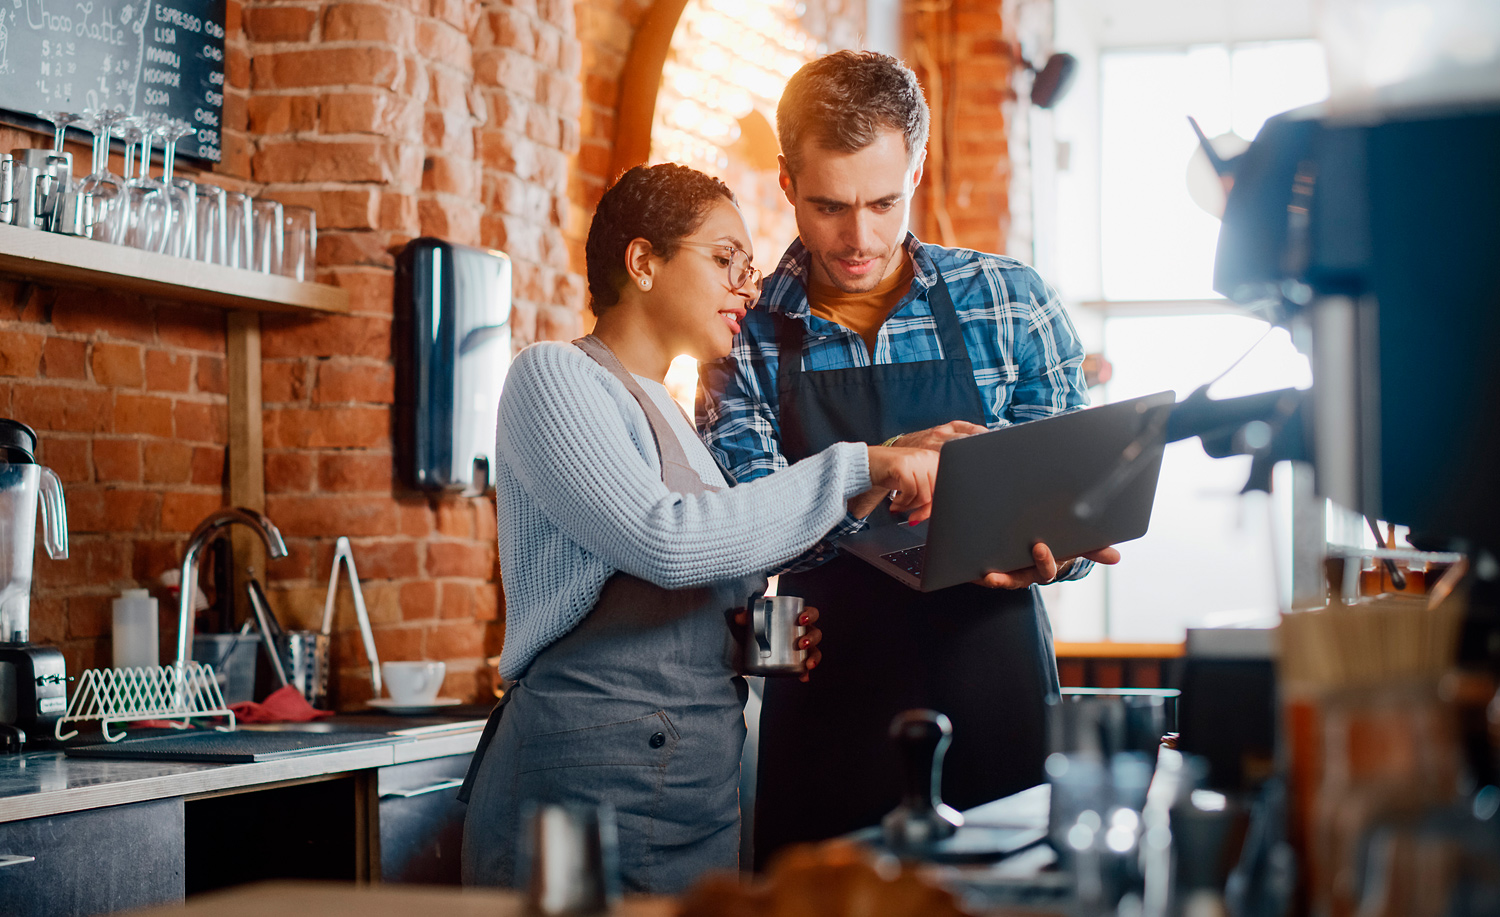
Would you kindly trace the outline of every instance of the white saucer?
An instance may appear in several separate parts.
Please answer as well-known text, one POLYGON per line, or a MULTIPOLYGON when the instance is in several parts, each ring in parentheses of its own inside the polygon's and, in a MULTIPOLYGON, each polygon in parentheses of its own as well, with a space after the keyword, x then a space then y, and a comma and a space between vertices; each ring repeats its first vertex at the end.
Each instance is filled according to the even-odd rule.
POLYGON ((438 709, 458 705, 462 703, 460 699, 439 697, 428 703, 412 704, 404 704, 390 698, 378 698, 368 701, 369 706, 396 714, 422 714, 438 709))

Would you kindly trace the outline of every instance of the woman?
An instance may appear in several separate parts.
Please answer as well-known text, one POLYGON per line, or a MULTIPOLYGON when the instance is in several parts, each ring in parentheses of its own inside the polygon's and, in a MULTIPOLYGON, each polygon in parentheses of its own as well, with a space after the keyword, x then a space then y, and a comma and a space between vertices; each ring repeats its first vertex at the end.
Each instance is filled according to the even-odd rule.
MULTIPOLYGON (((782 566, 812 548, 851 508, 868 512, 876 496, 895 491, 893 508, 926 517, 937 459, 933 452, 841 443, 754 483, 731 488, 661 382, 673 357, 684 352, 702 361, 722 358, 759 289, 746 227, 728 187, 701 172, 670 164, 628 170, 600 201, 585 245, 594 334, 572 344, 542 343, 521 352, 510 370, 499 409, 497 479, 500 560, 506 597, 506 635, 500 673, 514 683, 488 725, 465 786, 469 806, 462 857, 466 883, 524 885, 528 877, 516 874, 516 853, 524 841, 523 806, 536 801, 615 806, 625 889, 670 894, 686 889, 705 869, 736 867, 739 842, 738 769, 744 735, 745 682, 734 672, 731 618, 767 584, 762 572, 782 566)), ((818 659, 815 632, 808 636, 812 669, 818 659)))

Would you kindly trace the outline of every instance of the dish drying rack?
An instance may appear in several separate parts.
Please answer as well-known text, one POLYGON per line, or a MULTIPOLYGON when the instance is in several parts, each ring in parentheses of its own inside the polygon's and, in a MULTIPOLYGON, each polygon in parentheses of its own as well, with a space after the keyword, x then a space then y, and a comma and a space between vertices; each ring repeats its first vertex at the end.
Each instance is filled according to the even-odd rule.
MULTIPOLYGON (((180 632, 189 636, 179 638, 179 657, 176 663, 159 667, 88 669, 82 673, 64 716, 57 721, 53 734, 60 742, 78 735, 77 729, 64 733, 66 725, 98 719, 106 742, 118 742, 126 733, 112 733, 109 725, 150 720, 180 721, 185 727, 192 719, 226 717, 227 723, 214 727, 220 731, 234 731, 236 724, 235 715, 228 707, 212 666, 185 659, 191 635, 189 626, 195 568, 191 548, 184 560, 180 632)), ((337 539, 320 635, 325 644, 330 640, 340 566, 347 571, 357 618, 376 696, 382 692, 381 670, 349 539, 342 535, 337 539)), ((262 532, 273 532, 280 551, 270 550, 271 556, 285 556, 279 533, 261 514, 241 508, 222 511, 199 526, 204 531, 247 516, 260 522, 262 532)), ((263 633, 269 642, 274 618, 253 579, 252 602, 263 633)), ((273 664, 282 685, 289 683, 278 650, 272 648, 273 664)), ((323 659, 321 677, 327 678, 327 659, 323 659)), ((190 543, 199 540, 196 530, 190 543)))
POLYGON ((116 669, 90 669, 83 672, 65 713, 56 723, 54 735, 61 742, 79 734, 76 728, 64 734, 64 727, 74 723, 99 720, 105 741, 114 742, 124 738, 125 733, 112 733, 109 725, 147 720, 180 720, 184 726, 195 718, 226 717, 228 722, 215 728, 223 732, 235 729, 235 715, 228 708, 210 665, 190 661, 185 665, 116 669))
POLYGON ((175 664, 148 667, 88 669, 81 673, 77 687, 63 717, 58 720, 53 733, 60 742, 79 734, 76 728, 65 734, 63 729, 71 723, 98 720, 106 742, 118 742, 125 733, 112 733, 109 725, 148 720, 180 721, 183 726, 197 718, 226 717, 227 723, 214 727, 222 732, 235 729, 235 716, 226 703, 211 665, 191 661, 194 600, 197 587, 198 556, 203 547, 235 523, 248 526, 264 540, 268 556, 279 559, 288 553, 279 530, 261 512, 243 507, 219 509, 200 522, 189 537, 179 571, 179 604, 178 652, 175 664))

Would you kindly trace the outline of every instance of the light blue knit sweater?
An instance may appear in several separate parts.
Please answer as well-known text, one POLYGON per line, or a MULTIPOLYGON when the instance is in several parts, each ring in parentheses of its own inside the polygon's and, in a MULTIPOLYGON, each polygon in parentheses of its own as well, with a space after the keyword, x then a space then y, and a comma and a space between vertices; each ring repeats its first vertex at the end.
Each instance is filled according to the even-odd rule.
MULTIPOLYGON (((645 414, 622 384, 571 343, 537 343, 517 356, 506 379, 498 416, 496 481, 500 564, 506 601, 506 633, 499 670, 506 679, 518 679, 539 652, 575 627, 593 607, 609 577, 618 570, 667 588, 682 588, 769 570, 806 551, 844 518, 846 500, 870 488, 867 446, 842 442, 775 474, 717 493, 689 496, 669 492, 661 479, 660 461, 645 414)), ((682 436, 694 468, 712 467, 706 448, 695 437, 682 436)))

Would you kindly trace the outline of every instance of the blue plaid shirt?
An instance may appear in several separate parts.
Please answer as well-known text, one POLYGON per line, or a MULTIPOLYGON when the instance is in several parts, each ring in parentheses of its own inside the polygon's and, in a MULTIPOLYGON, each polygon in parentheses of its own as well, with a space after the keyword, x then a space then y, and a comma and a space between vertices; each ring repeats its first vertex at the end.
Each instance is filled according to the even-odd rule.
MULTIPOLYGON (((912 286, 879 330, 873 356, 858 333, 812 314, 807 294, 811 258, 800 241, 794 241, 765 283, 756 307, 747 314, 728 358, 701 366, 696 422, 715 459, 738 481, 752 480, 788 466, 781 450, 777 380, 779 357, 773 312, 781 312, 805 322, 802 370, 812 372, 882 364, 944 359, 928 297, 939 276, 945 281, 957 312, 990 429, 1053 415, 1088 405, 1082 370, 1084 350, 1055 290, 1028 265, 1008 257, 924 244, 909 234, 904 244, 914 267, 912 286)), ((864 527, 864 521, 848 514, 823 542, 778 573, 805 569, 832 557, 836 539, 864 527)), ((1086 574, 1093 564, 1081 560, 1065 577, 1073 580, 1086 574)))

